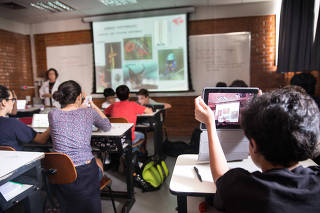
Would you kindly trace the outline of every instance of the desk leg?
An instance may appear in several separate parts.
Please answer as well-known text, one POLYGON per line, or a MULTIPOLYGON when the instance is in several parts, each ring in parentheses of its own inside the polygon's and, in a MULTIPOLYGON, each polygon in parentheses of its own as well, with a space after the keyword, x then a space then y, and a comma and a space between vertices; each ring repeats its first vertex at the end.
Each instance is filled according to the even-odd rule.
POLYGON ((181 196, 183 195, 179 196, 178 194, 177 198, 178 210, 177 208, 178 213, 187 213, 187 196, 181 196))
POLYGON ((160 117, 158 117, 155 119, 154 134, 154 147, 155 155, 161 157, 163 156, 162 149, 163 135, 162 128, 162 124, 160 120, 160 117))

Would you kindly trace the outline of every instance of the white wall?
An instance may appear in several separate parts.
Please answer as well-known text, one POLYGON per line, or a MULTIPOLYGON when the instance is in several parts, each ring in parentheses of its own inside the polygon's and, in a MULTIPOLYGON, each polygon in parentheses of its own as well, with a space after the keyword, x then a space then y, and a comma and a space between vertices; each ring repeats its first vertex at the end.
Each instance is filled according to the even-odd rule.
POLYGON ((86 30, 91 29, 89 23, 83 23, 80 18, 78 19, 73 19, 56 21, 39 23, 30 25, 30 29, 32 34, 55 33, 56 32, 76 31, 79 30, 86 30))
POLYGON ((239 17, 256 16, 269 15, 276 14, 278 2, 279 0, 275 1, 256 3, 252 3, 240 4, 220 6, 202 7, 197 7, 195 13, 191 14, 190 16, 190 20, 200 20, 211 19, 228 18, 239 17))
POLYGON ((16 33, 25 34, 30 34, 30 25, 28 24, 21 23, 13 21, 6 19, 0 17, 0 29, 16 33))

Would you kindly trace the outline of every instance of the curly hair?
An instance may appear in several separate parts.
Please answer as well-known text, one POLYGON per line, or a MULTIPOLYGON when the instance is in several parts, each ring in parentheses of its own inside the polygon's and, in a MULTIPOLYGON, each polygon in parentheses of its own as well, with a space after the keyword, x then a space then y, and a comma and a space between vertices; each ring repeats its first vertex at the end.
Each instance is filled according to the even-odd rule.
POLYGON ((313 157, 319 137, 320 129, 320 116, 318 108, 312 97, 305 93, 299 88, 290 86, 284 88, 275 90, 253 98, 250 103, 242 112, 241 125, 246 135, 250 139, 254 139, 257 145, 258 152, 263 155, 265 159, 274 165, 280 165, 288 167, 299 161, 305 160, 313 157))

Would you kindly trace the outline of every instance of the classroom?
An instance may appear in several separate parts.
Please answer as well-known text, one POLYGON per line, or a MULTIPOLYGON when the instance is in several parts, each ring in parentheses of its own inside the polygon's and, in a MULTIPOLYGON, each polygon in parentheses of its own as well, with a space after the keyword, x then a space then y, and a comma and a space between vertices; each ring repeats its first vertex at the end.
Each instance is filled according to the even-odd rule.
POLYGON ((57 0, 0 0, 0 212, 138 212, 158 213, 181 212, 320 212, 320 15, 320 0, 57 0))

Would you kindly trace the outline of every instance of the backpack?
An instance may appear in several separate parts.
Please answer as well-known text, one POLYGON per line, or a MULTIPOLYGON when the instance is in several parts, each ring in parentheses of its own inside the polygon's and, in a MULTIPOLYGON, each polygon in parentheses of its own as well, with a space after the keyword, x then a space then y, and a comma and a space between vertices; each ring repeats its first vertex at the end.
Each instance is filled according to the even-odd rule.
POLYGON ((163 149, 163 151, 167 156, 176 157, 177 157, 182 154, 195 154, 199 153, 200 134, 201 134, 202 131, 198 128, 195 128, 192 134, 190 143, 189 144, 185 142, 181 141, 177 141, 173 142, 169 141, 168 138, 166 131, 165 134, 165 140, 162 145, 163 149))
POLYGON ((140 188, 141 188, 143 192, 154 191, 160 189, 162 185, 165 181, 169 173, 168 169, 164 161, 165 160, 155 159, 149 159, 144 162, 137 162, 136 169, 136 171, 134 175, 135 184, 140 188))

